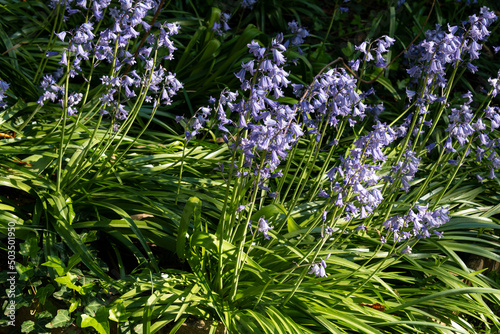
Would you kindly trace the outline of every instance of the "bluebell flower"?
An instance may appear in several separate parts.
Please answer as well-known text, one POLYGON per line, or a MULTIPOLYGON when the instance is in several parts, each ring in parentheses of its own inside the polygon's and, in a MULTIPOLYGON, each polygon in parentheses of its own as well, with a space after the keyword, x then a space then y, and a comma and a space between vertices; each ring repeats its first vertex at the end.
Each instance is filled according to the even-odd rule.
POLYGON ((291 41, 291 44, 296 46, 304 44, 305 38, 309 36, 309 32, 304 28, 298 24, 295 20, 294 20, 290 22, 289 21, 288 26, 293 35, 293 37, 291 41))
POLYGON ((252 9, 255 4, 256 2, 257 4, 257 0, 241 0, 240 4, 241 6, 241 7, 245 8, 252 9))
POLYGON ((421 78, 427 77, 427 81, 420 89, 419 95, 421 95, 424 104, 433 102, 431 96, 433 90, 437 87, 443 88, 447 85, 446 70, 448 64, 463 63, 468 70, 475 72, 478 68, 469 61, 477 58, 482 47, 481 42, 485 40, 489 34, 488 28, 496 19, 496 15, 485 7, 482 7, 479 16, 474 15, 470 16, 468 21, 460 28, 456 26, 448 26, 447 31, 443 30, 441 26, 437 25, 435 30, 428 30, 425 34, 425 40, 417 44, 411 46, 405 55, 410 61, 410 67, 407 71, 414 80, 412 85, 418 86, 421 78), (468 54, 469 62, 465 59, 468 54))
POLYGON ((264 218, 265 217, 261 217, 258 222, 258 231, 259 231, 264 234, 264 239, 267 240, 270 238, 268 231, 274 227, 270 226, 269 226, 267 222, 264 218))
MULTIPOLYGON (((407 214, 403 216, 396 215, 396 216, 390 218, 383 223, 383 228, 388 230, 388 233, 392 233, 395 242, 408 239, 412 237, 419 238, 426 238, 430 237, 429 232, 441 226, 449 221, 448 208, 440 208, 434 211, 430 211, 427 204, 426 206, 417 206, 417 212, 414 212, 412 208, 408 210, 407 214)), ((440 238, 443 233, 437 233, 440 238)))
POLYGON ((3 103, 4 98, 6 98, 5 91, 10 88, 10 84, 5 81, 1 80, 0 81, 0 108, 6 109, 7 105, 4 101, 3 103))
POLYGON ((410 254, 412 253, 412 249, 408 246, 400 252, 403 254, 410 254))
POLYGON ((212 29, 217 35, 222 36, 226 31, 230 30, 230 28, 228 24, 229 19, 231 18, 230 14, 222 12, 218 22, 214 22, 212 29))
MULTIPOLYGON (((109 9, 111 20, 110 26, 98 32, 94 32, 95 23, 102 19, 103 12, 110 4, 111 0, 98 0, 90 2, 90 8, 95 16, 90 16, 88 20, 75 29, 56 33, 57 37, 64 42, 69 35, 68 47, 62 52, 60 63, 63 67, 58 70, 57 74, 59 78, 68 66, 70 79, 81 73, 86 60, 94 55, 97 62, 93 66, 100 66, 104 61, 111 66, 114 73, 112 77, 102 76, 101 81, 106 88, 100 100, 102 104, 99 109, 101 115, 109 114, 107 109, 115 110, 114 116, 118 121, 127 119, 128 111, 120 104, 124 101, 116 101, 117 97, 131 99, 137 97, 135 89, 146 85, 151 74, 151 85, 147 87, 152 95, 146 95, 144 101, 152 103, 153 97, 160 100, 166 104, 170 104, 173 96, 182 86, 171 73, 166 73, 165 69, 155 64, 152 58, 153 51, 160 47, 168 48, 168 58, 172 59, 172 52, 176 49, 170 39, 171 35, 177 33, 178 26, 175 22, 156 26, 160 30, 158 34, 150 34, 147 41, 149 44, 138 50, 137 58, 145 63, 145 73, 141 73, 142 77, 133 69, 129 72, 130 76, 119 74, 124 64, 130 66, 137 64, 135 57, 127 48, 131 41, 139 37, 138 25, 150 26, 143 21, 149 11, 156 5, 153 0, 119 0, 120 7, 114 7, 109 9), (119 48, 115 54, 115 45, 119 48)), ((42 81, 43 94, 38 101, 41 105, 47 100, 58 100, 63 105, 63 97, 58 88, 53 84, 48 85, 42 81)), ((76 101, 71 100, 70 96, 78 96, 70 93, 68 103, 68 114, 76 114, 76 101)), ((66 13, 70 13, 72 1, 66 1, 66 13)), ((86 5, 86 1, 80 0, 76 4, 83 9, 86 5)))

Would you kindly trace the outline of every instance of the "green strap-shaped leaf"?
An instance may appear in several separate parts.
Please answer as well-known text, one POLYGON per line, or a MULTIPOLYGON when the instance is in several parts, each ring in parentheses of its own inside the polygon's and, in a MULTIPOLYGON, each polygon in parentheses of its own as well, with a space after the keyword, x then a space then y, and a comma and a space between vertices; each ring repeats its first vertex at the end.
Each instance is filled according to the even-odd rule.
POLYGON ((160 292, 157 290, 148 298, 145 306, 143 310, 143 333, 145 334, 150 333, 152 318, 153 309, 159 297, 160 292))
POLYGON ((211 13, 210 17, 208 21, 208 28, 207 33, 205 36, 205 43, 211 41, 215 34, 212 28, 214 26, 215 22, 220 20, 221 13, 220 9, 216 7, 212 7, 211 9, 211 13))
POLYGON ((55 195, 44 194, 45 200, 44 204, 47 210, 52 212, 55 218, 59 218, 53 223, 53 226, 56 231, 62 238, 66 244, 74 253, 79 255, 83 263, 99 277, 113 286, 121 286, 121 283, 112 279, 99 267, 94 258, 71 225, 73 214, 66 212, 64 200, 55 195), (68 222, 65 218, 71 219, 68 222))
MULTIPOLYGON (((204 248, 214 254, 218 254, 218 252, 222 252, 224 261, 228 257, 233 257, 237 249, 234 245, 224 240, 223 239, 222 249, 223 250, 219 249, 219 241, 215 235, 211 233, 207 233, 202 231, 195 231, 192 236, 190 242, 192 248, 200 247, 204 248)), ((264 281, 271 279, 266 271, 263 267, 250 257, 246 257, 244 269, 252 271, 255 275, 264 281)))
POLYGON ((126 211, 119 207, 110 203, 105 203, 91 202, 92 204, 102 206, 112 210, 118 214, 129 224, 130 228, 136 235, 140 243, 146 252, 152 265, 156 272, 159 272, 159 268, 156 259, 153 254, 147 242, 147 241, 142 232, 138 227, 135 221, 128 215, 126 211))
POLYGON ((475 293, 484 294, 493 294, 500 295, 500 291, 498 289, 477 287, 471 287, 469 288, 460 288, 450 289, 436 293, 424 296, 424 297, 407 302, 396 307, 384 310, 387 313, 394 313, 400 310, 405 309, 411 306, 420 304, 428 300, 433 299, 437 299, 443 297, 451 296, 456 295, 463 295, 475 293))
MULTIPOLYGON (((393 86, 391 81, 382 75, 378 77, 376 81, 386 88, 393 96, 395 99, 400 100, 401 98, 397 91, 396 90, 393 86)), ((366 76, 371 80, 372 80, 378 75, 379 71, 368 75, 366 76)))
POLYGON ((193 297, 194 296, 198 293, 201 288, 198 284, 194 284, 191 288, 189 292, 182 302, 182 304, 174 320, 176 323, 183 315, 184 317, 184 313, 189 305, 190 305, 193 297))
POLYGON ((186 236, 191 216, 194 216, 194 231, 198 231, 201 226, 201 212, 202 202, 196 197, 191 197, 187 202, 184 208, 179 225, 176 246, 176 250, 179 258, 184 259, 186 258, 185 243, 186 245, 186 236))

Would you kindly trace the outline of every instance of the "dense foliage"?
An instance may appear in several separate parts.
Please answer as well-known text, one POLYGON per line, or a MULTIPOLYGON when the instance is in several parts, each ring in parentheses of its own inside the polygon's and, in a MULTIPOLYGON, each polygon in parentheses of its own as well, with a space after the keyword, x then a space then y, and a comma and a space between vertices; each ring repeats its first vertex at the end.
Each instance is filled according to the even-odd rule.
POLYGON ((74 333, 136 333, 175 332, 185 323, 203 318, 215 330, 237 333, 494 333, 500 332, 500 93, 498 6, 495 1, 346 1, 326 2, 301 0, 243 1, 72 0, 28 1, 0 0, 0 247, 8 260, 1 264, 3 314, 0 325, 12 333, 45 333, 58 329, 74 333), (15 270, 15 290, 8 280, 15 270), (12 321, 10 305, 15 309, 15 329, 12 321))

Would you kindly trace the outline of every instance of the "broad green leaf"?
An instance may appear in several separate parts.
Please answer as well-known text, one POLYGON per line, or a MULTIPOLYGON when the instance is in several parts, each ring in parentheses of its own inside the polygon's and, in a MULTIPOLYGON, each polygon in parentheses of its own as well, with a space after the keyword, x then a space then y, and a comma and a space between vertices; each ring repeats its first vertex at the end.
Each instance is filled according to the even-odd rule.
POLYGON ((98 333, 103 334, 108 334, 110 329, 109 325, 108 316, 108 311, 105 306, 101 306, 101 307, 96 313, 95 317, 92 317, 87 314, 82 314, 81 317, 81 325, 80 323, 81 328, 85 328, 90 327, 94 328, 98 333))
MULTIPOLYGON (((36 322, 30 320, 24 321, 21 326, 20 331, 22 333, 34 333, 43 334, 52 332, 45 327, 50 321, 54 317, 49 311, 44 311, 38 314, 37 313, 37 317, 36 322)), ((16 319, 16 323, 21 320, 22 319, 16 319)))
POLYGON ((38 245, 38 239, 34 236, 30 236, 25 242, 21 243, 20 244, 20 248, 19 253, 24 256, 27 256, 31 258, 34 258, 40 249, 38 245))
POLYGON ((51 284, 49 284, 42 287, 38 288, 36 297, 37 295, 38 300, 41 305, 44 305, 47 297, 50 297, 55 290, 55 287, 51 284))
POLYGON ((194 230, 195 232, 200 230, 201 222, 200 220, 201 216, 201 210, 202 202, 196 197, 190 197, 184 208, 182 216, 179 224, 177 236, 176 249, 178 256, 182 259, 186 259, 186 239, 189 225, 191 217, 194 216, 194 230))
POLYGON ((158 290, 149 296, 143 308, 143 323, 142 321, 143 329, 143 333, 150 333, 153 309, 157 301, 158 301, 160 292, 158 290))
POLYGON ((55 269, 58 275, 61 276, 65 275, 66 271, 66 267, 62 261, 61 259, 56 256, 48 255, 47 257, 48 261, 44 263, 41 264, 44 266, 51 267, 55 269))
MULTIPOLYGON (((27 106, 25 102, 21 100, 19 100, 13 105, 8 108, 1 111, 0 112, 0 125, 2 125, 5 127, 6 124, 3 124, 13 117, 27 106)), ((13 129, 9 129, 10 131, 15 130, 13 129)))
POLYGON ((59 311, 58 309, 56 316, 52 319, 53 320, 44 326, 48 328, 53 328, 66 327, 71 324, 72 321, 69 310, 61 309, 59 311))
POLYGON ((201 288, 199 285, 195 284, 191 288, 189 292, 182 302, 182 304, 174 320, 175 322, 179 320, 183 315, 184 317, 184 313, 189 305, 191 304, 193 296, 194 296, 199 292, 201 288))
POLYGON ((500 290, 489 288, 471 287, 469 288, 463 288, 449 289, 433 294, 428 295, 405 303, 399 306, 392 308, 388 310, 386 308, 386 312, 394 313, 402 309, 405 309, 411 306, 416 305, 425 301, 432 299, 436 299, 452 295, 464 295, 473 293, 486 294, 496 294, 500 296, 500 290))
POLYGON ((178 63, 176 67, 176 72, 180 72, 183 68, 185 64, 192 55, 191 52, 192 49, 198 41, 203 33, 207 30, 206 27, 199 27, 191 38, 189 43, 185 49, 184 48, 184 52, 180 58, 178 63))
POLYGON ((207 33, 205 37, 205 44, 211 41, 211 40, 214 36, 214 32, 212 28, 216 22, 220 20, 221 13, 221 9, 212 6, 210 16, 207 23, 208 27, 208 29, 207 33))
POLYGON ((125 307, 124 306, 123 301, 119 300, 120 301, 115 301, 109 310, 109 319, 114 321, 117 322, 122 322, 126 321, 129 315, 126 311, 125 307))
POLYGON ((29 264, 26 266, 23 265, 23 264, 16 262, 15 265, 16 270, 19 274, 18 278, 16 279, 26 281, 34 275, 34 270, 32 265, 30 264, 29 264))
POLYGON ((24 321, 21 326, 21 333, 30 333, 34 332, 35 326, 35 325, 34 321, 30 320, 26 320, 28 321, 24 321))
MULTIPOLYGON (((190 241, 191 247, 202 247, 206 249, 215 254, 218 254, 219 250, 219 242, 216 236, 212 234, 200 231, 195 231, 191 237, 190 241)), ((263 267, 250 257, 248 257, 245 264, 244 269, 252 271, 255 275, 264 281, 270 279, 268 274, 263 267)), ((234 245, 224 240, 222 246, 222 253, 224 259, 234 256, 237 249, 234 245)), ((197 260, 196 258, 192 260, 197 260)))
POLYGON ((288 97, 281 97, 276 100, 280 103, 294 105, 292 104, 296 104, 300 101, 294 98, 288 97))
POLYGON ((70 313, 74 312, 80 305, 81 303, 81 299, 79 298, 72 298, 70 301, 71 304, 70 305, 69 309, 68 309, 70 313))
POLYGON ((84 290, 83 292, 81 286, 78 286, 73 283, 77 280, 77 276, 70 273, 68 273, 64 276, 55 278, 55 282, 56 281, 81 294, 85 294, 84 290))

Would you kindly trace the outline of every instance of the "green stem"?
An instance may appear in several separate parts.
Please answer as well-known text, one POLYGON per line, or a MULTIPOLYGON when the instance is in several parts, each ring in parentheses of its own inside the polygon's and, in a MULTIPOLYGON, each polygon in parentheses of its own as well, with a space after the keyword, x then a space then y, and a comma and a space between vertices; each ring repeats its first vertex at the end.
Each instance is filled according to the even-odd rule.
MULTIPOLYGON (((62 15, 58 15, 61 9, 61 1, 59 1, 56 8, 55 19, 47 47, 44 54, 45 56, 51 48, 53 43, 55 32, 56 30, 60 30, 63 21, 62 18, 64 16, 64 12, 66 7, 66 0, 65 1, 62 10, 62 15)), ((48 61, 48 57, 42 57, 41 61, 33 78, 33 83, 36 84, 38 83, 46 65, 48 61)))
POLYGON ((337 5, 338 0, 336 1, 335 2, 334 11, 333 11, 328 29, 318 51, 317 50, 317 55, 315 61, 316 62, 317 62, 324 47, 326 43, 328 37, 332 28, 336 13, 337 13, 338 6, 337 5))
MULTIPOLYGON (((334 149, 338 144, 331 146, 328 155, 321 169, 313 183, 316 186, 313 188, 311 188, 309 201, 312 201, 319 188, 321 187, 323 183, 322 179, 328 167, 332 157, 335 150, 334 149)), ((341 123, 339 129, 337 132, 335 139, 337 142, 341 140, 340 139, 345 129, 345 126, 347 122, 345 118, 344 118, 341 123)))
MULTIPOLYGON (((246 237, 246 232, 250 223, 251 216, 255 205, 255 202, 258 191, 258 187, 261 175, 261 171, 264 165, 267 152, 264 150, 262 159, 260 164, 259 171, 254 181, 254 187, 249 210, 246 222, 245 222, 242 239, 240 243, 237 255, 236 264, 234 271, 233 282, 230 295, 232 301, 236 295, 239 280, 239 276, 242 270, 244 265, 242 257, 243 249, 245 243, 246 237)), ((222 248, 218 251, 222 252, 222 248)))
POLYGON ((435 210, 435 209, 444 195, 448 188, 454 180, 455 176, 457 175, 458 171, 463 163, 464 160, 467 155, 467 151, 468 152, 473 140, 471 138, 466 148, 460 161, 456 166, 452 175, 448 180, 447 184, 446 185, 441 192, 436 201, 432 207, 431 210, 435 210))
MULTIPOLYGON (((61 131, 60 145, 59 150, 58 165, 56 187, 57 193, 60 193, 61 186, 62 163, 64 152, 64 142, 66 123, 67 120, 68 106, 69 78, 69 75, 66 75, 65 90, 63 101, 63 123, 61 131)), ((68 63, 66 69, 68 74, 70 69, 70 63, 69 58, 70 60, 69 48, 68 51, 68 63)), ((68 142, 69 142, 71 138, 68 138, 68 142)))

